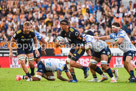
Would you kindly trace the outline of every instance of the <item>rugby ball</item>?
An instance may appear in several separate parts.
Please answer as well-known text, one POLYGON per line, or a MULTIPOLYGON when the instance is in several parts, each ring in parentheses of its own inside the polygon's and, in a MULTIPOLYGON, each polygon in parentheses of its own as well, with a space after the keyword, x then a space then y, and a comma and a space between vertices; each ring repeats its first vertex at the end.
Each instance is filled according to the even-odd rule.
POLYGON ((58 41, 56 42, 61 42, 65 43, 66 42, 65 38, 61 37, 62 36, 58 36, 56 40, 58 41))

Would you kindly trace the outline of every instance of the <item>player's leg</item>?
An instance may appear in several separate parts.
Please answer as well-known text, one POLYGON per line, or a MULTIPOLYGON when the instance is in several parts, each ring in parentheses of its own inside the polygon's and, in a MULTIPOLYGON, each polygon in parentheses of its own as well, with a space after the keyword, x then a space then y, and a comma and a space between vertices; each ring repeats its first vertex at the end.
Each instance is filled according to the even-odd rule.
POLYGON ((24 54, 20 54, 19 56, 18 54, 18 59, 20 62, 21 66, 25 73, 29 73, 27 68, 25 64, 25 59, 26 55, 24 54))
POLYGON ((40 81, 42 77, 43 73, 39 72, 36 72, 36 77, 32 76, 31 75, 32 80, 28 80, 29 77, 27 76, 23 76, 17 75, 16 78, 17 81, 23 80, 27 79, 27 81, 40 81))
POLYGON ((108 78, 103 72, 97 65, 97 63, 100 61, 97 61, 96 62, 97 58, 92 56, 91 60, 89 64, 89 67, 96 72, 102 76, 102 79, 98 82, 101 82, 107 80, 108 78))
POLYGON ((34 71, 35 66, 34 68, 34 62, 33 53, 29 53, 28 55, 27 53, 27 59, 28 57, 29 64, 31 71, 31 75, 33 76, 35 74, 34 71))
MULTIPOLYGON (((92 80, 88 80, 88 81, 93 82, 97 82, 98 80, 95 70, 94 71, 91 67, 91 64, 89 64, 89 68, 91 73, 93 77, 93 79, 92 80)), ((98 61, 100 61, 100 59, 95 57, 95 58, 93 56, 91 57, 97 60, 98 61)), ((93 51, 92 54, 93 55, 93 51)), ((90 61, 91 61, 91 60, 90 59, 90 61)))
POLYGON ((101 57, 101 65, 103 70, 105 70, 106 74, 107 72, 111 79, 111 82, 116 82, 116 80, 113 76, 113 74, 111 68, 107 66, 108 58, 108 56, 104 54, 102 54, 101 57))
POLYGON ((78 81, 77 80, 74 70, 74 67, 71 67, 70 65, 70 61, 72 57, 74 52, 75 52, 75 49, 73 48, 72 47, 69 53, 67 60, 66 58, 66 63, 69 70, 71 74, 74 81, 78 81))
POLYGON ((97 82, 98 80, 96 73, 93 69, 89 66, 90 71, 93 77, 93 79, 92 80, 88 80, 88 81, 93 82, 97 82))
POLYGON ((125 69, 129 72, 130 76, 129 81, 132 82, 136 82, 135 76, 134 75, 133 66, 131 62, 131 61, 133 58, 134 52, 133 51, 129 51, 126 53, 124 53, 123 57, 125 69))
MULTIPOLYGON (((115 75, 116 80, 118 80, 119 76, 118 75, 118 69, 115 69, 115 70, 111 68, 112 73, 115 75)), ((108 61, 107 66, 109 67, 111 59, 111 51, 110 54, 108 56, 108 61)), ((105 72, 105 70, 102 71, 105 72)))
POLYGON ((27 75, 30 79, 31 78, 31 74, 30 76, 28 69, 25 64, 25 57, 26 59, 25 51, 20 49, 17 50, 18 54, 18 58, 20 62, 22 68, 26 74, 26 77, 27 75))
POLYGON ((79 49, 74 52, 72 57, 71 58, 70 62, 69 62, 71 67, 75 67, 83 70, 84 72, 84 78, 87 78, 88 76, 88 69, 89 71, 88 67, 86 67, 82 65, 79 63, 77 63, 77 62, 82 55, 84 54, 85 50, 79 49))

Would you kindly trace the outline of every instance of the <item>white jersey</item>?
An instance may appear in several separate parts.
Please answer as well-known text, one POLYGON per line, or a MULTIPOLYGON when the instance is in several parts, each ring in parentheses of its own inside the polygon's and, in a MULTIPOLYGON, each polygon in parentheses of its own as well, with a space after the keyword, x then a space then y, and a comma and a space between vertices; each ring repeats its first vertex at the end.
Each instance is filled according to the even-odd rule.
POLYGON ((49 58, 51 59, 44 59, 44 63, 46 71, 55 71, 60 70, 58 71, 63 71, 66 64, 66 62, 64 61, 62 61, 58 59, 49 58))
POLYGON ((127 52, 131 50, 134 51, 136 50, 135 46, 131 43, 130 39, 124 30, 120 29, 118 33, 116 34, 114 33, 110 34, 110 38, 115 40, 115 42, 120 38, 124 38, 123 42, 118 46, 123 52, 127 52))
POLYGON ((85 35, 84 38, 85 36, 86 43, 91 43, 92 45, 92 50, 96 52, 99 52, 104 49, 108 47, 106 46, 108 46, 106 42, 101 40, 96 40, 93 36, 89 35, 85 35))
MULTIPOLYGON (((39 40, 40 41, 43 37, 40 33, 35 31, 35 34, 37 38, 37 48, 40 49, 41 48, 39 40)), ((35 46, 33 41, 33 50, 35 50, 35 46)))

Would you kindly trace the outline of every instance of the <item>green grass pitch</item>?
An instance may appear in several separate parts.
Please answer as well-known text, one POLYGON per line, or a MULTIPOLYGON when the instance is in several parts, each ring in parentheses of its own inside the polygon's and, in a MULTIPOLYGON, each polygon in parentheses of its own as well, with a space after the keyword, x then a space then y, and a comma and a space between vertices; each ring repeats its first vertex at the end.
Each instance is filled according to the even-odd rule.
MULTIPOLYGON (((125 69, 121 68, 117 70, 119 70, 119 79, 117 83, 110 83, 110 79, 104 82, 99 83, 93 82, 88 82, 88 80, 93 79, 89 71, 89 77, 86 79, 84 79, 83 75, 83 71, 78 69, 75 70, 77 78, 78 78, 79 82, 77 83, 72 83, 61 81, 57 79, 55 80, 57 81, 48 81, 44 79, 43 79, 40 81, 27 82, 24 80, 22 80, 18 82, 15 79, 17 74, 18 75, 23 75, 24 73, 22 69, 18 68, 0 68, 0 91, 136 91, 136 83, 129 83, 128 80, 129 76, 125 69)), ((66 76, 63 71, 63 76, 66 77, 66 76)), ((100 79, 100 77, 98 74, 98 78, 100 79)))

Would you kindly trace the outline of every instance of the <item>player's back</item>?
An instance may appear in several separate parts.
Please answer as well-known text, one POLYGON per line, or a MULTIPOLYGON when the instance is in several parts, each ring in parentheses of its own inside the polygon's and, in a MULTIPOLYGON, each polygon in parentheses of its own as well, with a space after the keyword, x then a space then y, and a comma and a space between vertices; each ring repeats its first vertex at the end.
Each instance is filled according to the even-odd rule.
POLYGON ((60 59, 55 59, 51 58, 49 59, 45 59, 44 62, 46 71, 55 71, 60 70, 61 72, 64 68, 65 64, 65 62, 58 60, 60 59))
POLYGON ((87 43, 91 43, 92 45, 92 50, 96 52, 100 52, 100 51, 108 46, 105 41, 100 40, 96 40, 93 36, 89 35, 84 35, 86 42, 87 43))

